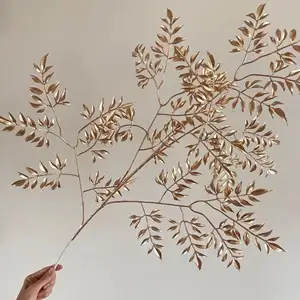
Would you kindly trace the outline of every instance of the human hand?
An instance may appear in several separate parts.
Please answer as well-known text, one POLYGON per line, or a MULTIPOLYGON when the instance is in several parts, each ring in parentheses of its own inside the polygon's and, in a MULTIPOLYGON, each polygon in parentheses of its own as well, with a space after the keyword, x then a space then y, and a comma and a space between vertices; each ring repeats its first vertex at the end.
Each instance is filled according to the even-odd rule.
POLYGON ((56 278, 56 271, 60 271, 63 267, 61 265, 57 265, 56 269, 54 271, 54 265, 44 268, 26 277, 24 281, 23 285, 19 294, 17 300, 41 300, 46 298, 50 295, 55 284, 56 278))

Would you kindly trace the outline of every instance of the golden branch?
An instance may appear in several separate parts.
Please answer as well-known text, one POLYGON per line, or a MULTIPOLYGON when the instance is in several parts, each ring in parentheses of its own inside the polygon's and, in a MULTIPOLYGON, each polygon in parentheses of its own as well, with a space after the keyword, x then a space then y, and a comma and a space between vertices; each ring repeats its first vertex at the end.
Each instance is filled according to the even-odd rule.
POLYGON ((67 162, 57 155, 48 165, 39 161, 39 170, 28 167, 12 185, 26 189, 47 188, 54 190, 61 188, 61 176, 77 177, 81 207, 81 221, 79 227, 59 256, 57 263, 75 239, 101 211, 112 205, 137 204, 141 209, 141 215, 130 215, 131 225, 139 229, 138 236, 142 245, 151 245, 147 253, 154 253, 162 260, 163 253, 162 235, 160 225, 165 221, 163 207, 179 209, 181 216, 179 222, 169 217, 170 229, 178 245, 185 247, 182 252, 201 269, 206 250, 212 247, 223 262, 240 270, 243 253, 239 247, 243 244, 247 246, 252 242, 261 252, 263 246, 266 251, 285 251, 276 242, 278 237, 271 237, 272 231, 263 231, 263 224, 256 223, 254 213, 248 212, 269 189, 255 187, 255 177, 276 174, 275 163, 269 156, 269 148, 280 143, 278 136, 267 124, 265 110, 272 118, 276 116, 287 122, 287 116, 281 107, 283 103, 276 100, 279 90, 287 91, 291 94, 300 89, 300 69, 294 69, 296 54, 300 52, 300 46, 296 30, 276 30, 274 37, 265 30, 269 25, 264 5, 260 5, 255 12, 248 14, 243 26, 239 28, 240 34, 230 41, 232 53, 242 53, 242 59, 232 76, 227 74, 211 52, 202 55, 198 52, 193 53, 180 34, 182 28, 177 17, 168 8, 154 45, 149 47, 139 44, 132 52, 135 64, 138 87, 145 89, 151 81, 155 87, 157 108, 147 127, 136 123, 133 103, 113 97, 110 102, 102 100, 98 107, 84 105, 81 114, 86 123, 78 130, 74 144, 68 142, 62 134, 57 108, 68 105, 66 90, 59 91, 59 82, 50 82, 53 76, 52 67, 47 64, 48 54, 42 57, 39 64, 33 64, 39 76, 31 75, 34 85, 30 87, 31 97, 30 104, 37 115, 44 113, 43 117, 31 118, 21 113, 15 118, 10 112, 7 117, 0 117, 0 124, 4 125, 3 131, 12 132, 37 147, 50 147, 49 135, 57 138, 70 148, 74 157, 75 172, 66 172, 67 162), (84 187, 79 159, 85 154, 91 154, 93 164, 99 159, 109 159, 108 145, 113 146, 136 139, 134 128, 142 131, 142 136, 124 173, 114 175, 115 179, 107 178, 98 171, 94 177, 89 176, 90 187, 84 187), (130 193, 141 170, 146 170, 151 163, 157 164, 162 163, 166 166, 156 175, 155 182, 164 190, 157 201, 146 200, 123 200, 123 193, 130 193), (245 119, 244 129, 235 128, 228 124, 227 107, 235 108, 241 104, 241 113, 249 113, 251 120, 245 119), (178 76, 178 83, 173 94, 162 100, 161 92, 169 69, 173 64, 178 76), (180 145, 188 150, 175 166, 168 171, 168 156, 170 149, 180 145), (266 72, 247 72, 246 67, 268 57, 272 59, 266 72), (202 188, 197 179, 202 174, 203 190, 210 196, 205 199, 191 200, 186 191, 202 188), (86 216, 85 203, 93 193, 99 206, 90 216, 86 216), (238 169, 246 170, 253 181, 248 184, 239 181, 238 169), (201 205, 224 220, 216 225, 209 214, 201 210, 201 205), (270 39, 276 49, 264 53, 270 39), (191 219, 187 218, 185 212, 192 214, 191 219), (173 198, 165 200, 167 193, 173 198), (46 114, 50 108, 51 118, 46 114), (208 171, 209 180, 204 174, 208 171), (289 71, 284 75, 283 70, 289 71), (55 171, 50 172, 49 167, 55 171), (249 60, 250 53, 253 57, 249 60))

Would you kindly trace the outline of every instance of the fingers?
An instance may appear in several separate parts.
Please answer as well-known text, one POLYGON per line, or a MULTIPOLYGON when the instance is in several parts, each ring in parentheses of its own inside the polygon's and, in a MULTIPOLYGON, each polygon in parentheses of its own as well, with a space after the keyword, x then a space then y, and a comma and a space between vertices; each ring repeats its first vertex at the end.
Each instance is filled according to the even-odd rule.
POLYGON ((44 286, 48 284, 52 281, 55 280, 55 272, 54 268, 50 268, 45 274, 42 278, 33 284, 32 284, 30 288, 38 293, 44 286))
POLYGON ((60 271, 63 268, 62 265, 57 265, 54 269, 54 265, 52 265, 44 268, 31 275, 31 282, 29 287, 27 288, 31 290, 28 292, 38 295, 37 299, 43 299, 47 297, 51 294, 56 281, 56 271, 60 271))
POLYGON ((28 276, 31 277, 39 277, 39 278, 43 276, 47 271, 54 267, 54 265, 51 265, 47 266, 37 271, 30 275, 28 276))
POLYGON ((38 297, 36 298, 40 299, 44 299, 50 296, 53 290, 53 286, 49 286, 51 287, 46 288, 48 289, 42 290, 38 293, 38 297))
MULTIPOLYGON (((44 276, 46 272, 50 270, 50 269, 54 267, 54 265, 49 265, 51 266, 47 266, 40 270, 27 276, 25 280, 25 283, 28 285, 30 285, 34 283, 44 276)), ((63 266, 59 264, 58 266, 57 264, 55 271, 59 271, 62 270, 63 266)))
POLYGON ((25 284, 29 286, 36 282, 37 281, 44 276, 46 272, 50 270, 50 268, 54 266, 55 265, 52 265, 45 267, 42 269, 31 274, 27 276, 25 280, 25 284))
POLYGON ((55 275, 55 278, 47 284, 45 286, 44 285, 42 289, 45 290, 49 288, 49 287, 53 287, 55 285, 56 277, 55 275))
MULTIPOLYGON (((56 280, 56 275, 54 272, 54 277, 50 282, 43 286, 43 288, 39 291, 38 296, 38 300, 41 300, 46 298, 50 296, 53 290, 56 280)), ((64 267, 61 265, 57 265, 55 269, 55 271, 59 271, 64 267)))
MULTIPOLYGON (((28 276, 30 278, 38 278, 38 279, 42 277, 46 272, 55 266, 54 264, 52 265, 50 265, 43 268, 41 270, 37 271, 34 273, 28 276)), ((60 271, 63 267, 62 265, 58 264, 56 267, 55 271, 60 271)))

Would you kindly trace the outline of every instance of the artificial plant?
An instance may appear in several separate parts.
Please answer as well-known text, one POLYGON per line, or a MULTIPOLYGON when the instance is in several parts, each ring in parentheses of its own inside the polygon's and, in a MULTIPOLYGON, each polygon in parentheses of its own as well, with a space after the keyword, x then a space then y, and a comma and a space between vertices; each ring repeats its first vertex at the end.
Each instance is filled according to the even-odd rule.
POLYGON ((130 224, 136 228, 142 245, 148 245, 148 253, 154 253, 161 259, 163 255, 162 236, 160 226, 162 222, 169 222, 169 231, 190 261, 194 261, 200 270, 208 248, 214 248, 218 257, 229 266, 240 269, 240 260, 243 256, 241 245, 253 244, 261 251, 284 251, 272 234, 264 225, 257 222, 252 209, 270 189, 255 186, 255 177, 276 174, 275 164, 269 154, 269 149, 280 144, 278 136, 266 123, 268 117, 288 121, 277 93, 284 91, 291 94, 300 89, 300 69, 294 68, 296 55, 300 50, 299 42, 296 38, 296 30, 278 30, 271 36, 266 30, 270 24, 267 20, 268 14, 264 12, 265 5, 260 5, 254 13, 249 13, 243 26, 239 28, 240 35, 229 41, 232 48, 230 52, 240 55, 241 61, 232 75, 227 74, 211 53, 202 54, 192 51, 180 34, 182 27, 177 18, 169 8, 162 20, 161 30, 154 44, 150 47, 139 44, 132 53, 135 63, 138 86, 143 89, 152 83, 156 91, 157 111, 149 120, 150 125, 146 128, 136 123, 133 103, 114 99, 108 103, 103 100, 95 106, 89 107, 84 104, 81 114, 87 124, 78 130, 77 139, 72 142, 64 135, 58 113, 60 108, 70 104, 65 90, 59 90, 60 84, 52 81, 53 75, 52 66, 48 65, 47 54, 34 67, 38 74, 32 76, 31 98, 30 103, 36 114, 33 118, 20 113, 18 117, 11 114, 0 119, 5 131, 14 133, 37 147, 50 147, 52 137, 61 140, 74 154, 75 173, 64 172, 67 162, 58 155, 47 164, 39 161, 39 168, 27 167, 13 186, 34 189, 38 188, 55 190, 61 187, 61 179, 65 176, 72 176, 78 181, 82 216, 80 226, 60 256, 64 253, 67 247, 102 210, 112 205, 136 204, 136 213, 130 216, 130 224), (89 177, 90 187, 83 186, 79 162, 83 155, 90 155, 93 163, 108 157, 111 147, 123 142, 132 142, 135 131, 141 131, 143 136, 126 172, 113 178, 107 178, 100 171, 89 177), (157 199, 130 200, 126 195, 140 171, 154 163, 160 168, 152 183, 161 191, 161 197, 157 199), (162 98, 161 93, 167 71, 174 67, 178 74, 178 84, 169 98, 162 98), (169 149, 183 145, 185 149, 176 166, 167 166, 169 149), (85 195, 94 193, 98 207, 92 215, 85 216, 85 195), (245 114, 245 123, 239 129, 230 125, 230 118, 235 118, 235 114, 245 114), (202 188, 208 194, 206 199, 190 199, 189 190, 202 188), (172 207, 180 211, 181 219, 164 215, 163 207, 172 207), (262 62, 269 63, 264 73, 258 73, 247 70, 248 65, 253 70, 262 62), (242 182, 239 178, 242 171, 252 176, 253 182, 242 182), (216 223, 206 211, 219 215, 222 221, 216 223), (209 179, 201 174, 209 170, 209 179), (235 108, 234 113, 228 114, 228 108, 235 108), (141 153, 147 157, 140 162, 141 153))

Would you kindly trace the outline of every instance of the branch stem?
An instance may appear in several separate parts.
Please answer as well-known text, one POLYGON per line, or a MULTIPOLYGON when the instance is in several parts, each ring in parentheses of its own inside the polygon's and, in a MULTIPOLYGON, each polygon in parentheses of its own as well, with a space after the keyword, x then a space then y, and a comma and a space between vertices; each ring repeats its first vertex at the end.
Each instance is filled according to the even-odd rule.
POLYGON ((59 122, 58 118, 54 109, 54 106, 52 104, 49 96, 48 93, 46 86, 44 75, 42 73, 42 79, 44 92, 48 103, 50 108, 51 108, 52 111, 57 125, 59 130, 59 136, 62 136, 62 129, 59 123, 59 122))
POLYGON ((243 64, 246 65, 247 65, 255 62, 261 59, 269 56, 273 54, 277 53, 277 52, 294 45, 298 44, 300 41, 300 40, 296 40, 298 41, 289 44, 285 46, 279 48, 275 50, 260 56, 256 58, 245 63, 243 64))
POLYGON ((78 157, 75 147, 74 149, 74 154, 76 167, 78 180, 80 190, 81 200, 81 224, 82 226, 85 222, 85 207, 83 191, 82 182, 80 174, 78 158, 78 157))

